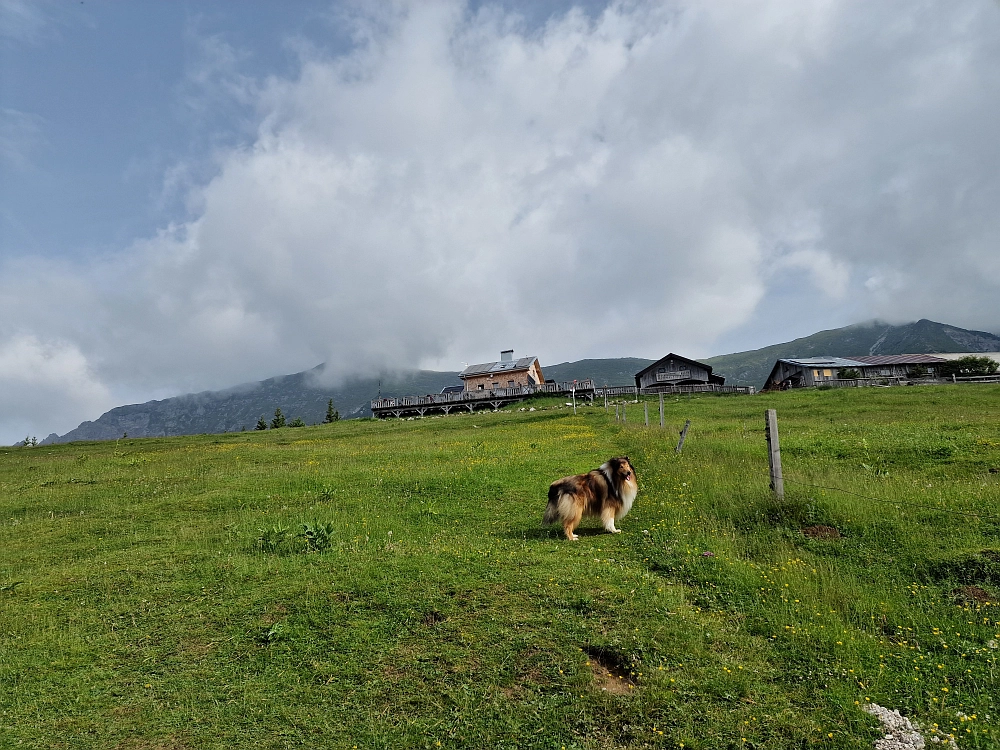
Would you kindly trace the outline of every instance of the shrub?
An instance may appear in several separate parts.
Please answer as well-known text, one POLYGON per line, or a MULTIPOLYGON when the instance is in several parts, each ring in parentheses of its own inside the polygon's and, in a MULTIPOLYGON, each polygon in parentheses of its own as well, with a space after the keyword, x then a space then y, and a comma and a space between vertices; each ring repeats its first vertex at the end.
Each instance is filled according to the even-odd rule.
POLYGON ((316 521, 310 523, 304 523, 300 524, 300 531, 298 537, 304 540, 307 546, 307 551, 314 552, 318 552, 328 548, 331 544, 333 535, 335 528, 333 523, 324 523, 316 521))
POLYGON ((286 423, 285 418, 279 406, 275 411, 274 417, 271 421, 270 427, 273 429, 277 429, 285 427, 286 423))
POLYGON ((996 373, 1000 365, 991 358, 983 356, 968 356, 946 362, 938 366, 939 371, 944 377, 959 376, 984 376, 996 373))
POLYGON ((839 371, 839 379, 858 379, 862 377, 860 371, 854 368, 847 368, 839 371))
POLYGON ((299 417, 297 417, 287 426, 292 427, 303 427, 307 424, 299 417))
POLYGON ((268 426, 266 421, 264 415, 261 415, 256 424, 255 429, 259 431, 262 430, 267 430, 268 426))
POLYGON ((275 553, 285 546, 287 542, 289 529, 279 524, 268 528, 259 529, 259 535, 256 541, 257 548, 263 552, 270 553, 275 553))

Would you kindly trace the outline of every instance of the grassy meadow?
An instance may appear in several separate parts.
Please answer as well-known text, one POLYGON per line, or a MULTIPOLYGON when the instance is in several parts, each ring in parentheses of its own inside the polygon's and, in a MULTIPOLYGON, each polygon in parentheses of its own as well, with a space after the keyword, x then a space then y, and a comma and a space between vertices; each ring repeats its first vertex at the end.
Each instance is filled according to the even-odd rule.
POLYGON ((1000 748, 1000 387, 983 385, 788 392, 750 397, 668 398, 666 430, 642 425, 642 404, 630 404, 626 424, 598 405, 573 410, 550 398, 490 413, 386 422, 364 421, 251 433, 0 449, 0 748, 700 748, 870 748, 880 732, 860 706, 870 701, 901 711, 930 732, 954 735, 960 748, 1000 748), (549 481, 628 453, 637 469, 641 493, 617 536, 586 521, 576 544, 539 525, 549 481), (778 409, 786 487, 783 503, 769 492, 764 408, 778 409), (683 454, 673 452, 684 419, 692 420, 683 454))

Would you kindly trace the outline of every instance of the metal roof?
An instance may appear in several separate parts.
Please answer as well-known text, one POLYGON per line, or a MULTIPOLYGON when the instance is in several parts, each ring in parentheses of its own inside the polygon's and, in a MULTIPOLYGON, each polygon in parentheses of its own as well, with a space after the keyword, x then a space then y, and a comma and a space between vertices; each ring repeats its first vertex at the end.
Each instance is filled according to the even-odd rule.
POLYGON ((459 375, 463 378, 478 375, 497 373, 504 373, 529 369, 534 362, 537 361, 537 357, 522 357, 517 360, 493 362, 471 365, 465 368, 459 375))
POLYGON ((855 357, 858 361, 868 365, 884 365, 937 364, 947 361, 942 357, 924 354, 901 354, 899 355, 884 355, 862 356, 855 357))
POLYGON ((851 368, 864 366, 866 363, 857 360, 838 357, 813 357, 809 358, 782 358, 777 361, 804 367, 836 367, 851 368))
POLYGON ((873 355, 855 356, 850 358, 834 357, 788 358, 781 358, 779 361, 798 366, 809 367, 833 367, 850 368, 884 365, 938 364, 944 362, 943 358, 936 356, 924 354, 903 354, 899 355, 873 355))

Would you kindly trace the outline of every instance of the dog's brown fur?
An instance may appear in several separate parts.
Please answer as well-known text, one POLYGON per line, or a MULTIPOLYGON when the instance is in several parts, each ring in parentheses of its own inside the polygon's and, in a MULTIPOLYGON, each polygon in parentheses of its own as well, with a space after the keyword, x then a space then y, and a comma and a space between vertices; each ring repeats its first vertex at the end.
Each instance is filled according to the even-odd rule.
POLYGON ((611 459, 600 467, 585 474, 565 477, 552 483, 548 491, 548 502, 542 522, 548 525, 560 520, 568 540, 575 541, 580 538, 573 532, 584 516, 599 516, 606 531, 610 533, 621 533, 614 525, 629 512, 638 490, 634 469, 628 456, 611 459))

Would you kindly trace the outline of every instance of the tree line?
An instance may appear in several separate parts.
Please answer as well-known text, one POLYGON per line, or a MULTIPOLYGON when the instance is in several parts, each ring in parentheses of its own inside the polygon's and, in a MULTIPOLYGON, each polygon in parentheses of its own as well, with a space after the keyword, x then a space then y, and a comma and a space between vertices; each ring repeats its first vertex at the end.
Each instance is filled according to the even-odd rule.
MULTIPOLYGON (((286 423, 286 419, 280 407, 277 407, 273 417, 269 424, 264 415, 260 415, 254 430, 280 429, 286 427, 303 427, 307 425, 300 417, 296 417, 293 421, 286 423)), ((340 420, 340 415, 338 410, 334 406, 333 399, 329 399, 326 412, 323 423, 332 423, 340 420)))

